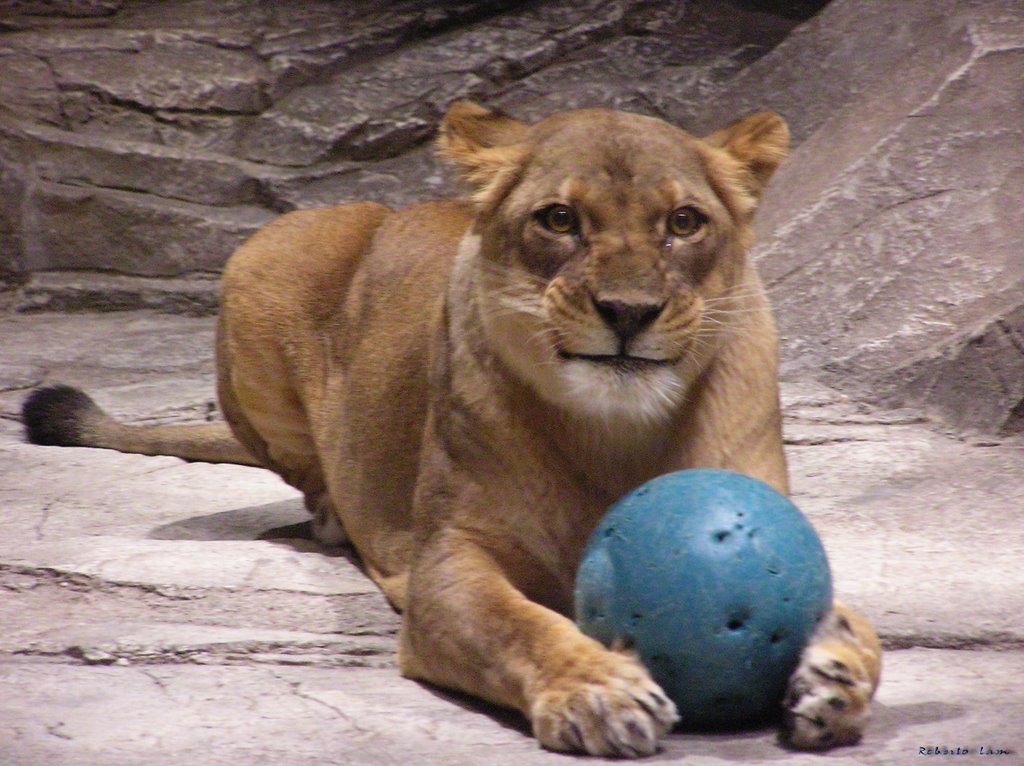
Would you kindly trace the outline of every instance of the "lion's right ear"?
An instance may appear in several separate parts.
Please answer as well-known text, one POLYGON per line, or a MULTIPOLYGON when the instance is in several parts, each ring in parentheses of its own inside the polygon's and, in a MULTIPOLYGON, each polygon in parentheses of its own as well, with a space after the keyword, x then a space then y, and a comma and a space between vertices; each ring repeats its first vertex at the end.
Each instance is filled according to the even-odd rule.
POLYGON ((441 156, 454 162, 460 169, 463 175, 477 190, 479 195, 485 195, 499 177, 520 166, 526 155, 527 150, 523 141, 530 126, 500 112, 491 110, 469 101, 455 101, 449 108, 439 127, 438 151, 441 156))

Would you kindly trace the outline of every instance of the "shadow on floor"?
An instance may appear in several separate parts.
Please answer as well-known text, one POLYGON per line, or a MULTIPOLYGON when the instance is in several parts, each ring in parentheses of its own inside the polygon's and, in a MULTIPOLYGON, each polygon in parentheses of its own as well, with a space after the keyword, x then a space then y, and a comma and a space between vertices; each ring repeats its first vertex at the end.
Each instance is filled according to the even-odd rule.
POLYGON ((325 547, 313 538, 309 514, 300 499, 296 499, 193 517, 155 528, 146 536, 150 539, 165 540, 209 541, 254 541, 259 540, 290 547, 298 552, 318 552, 328 557, 345 557, 358 564, 355 552, 349 546, 325 547))
POLYGON ((868 726, 874 740, 885 741, 891 739, 909 727, 957 719, 965 715, 966 709, 962 706, 940 702, 926 702, 916 704, 889 706, 875 703, 872 709, 872 718, 868 726))

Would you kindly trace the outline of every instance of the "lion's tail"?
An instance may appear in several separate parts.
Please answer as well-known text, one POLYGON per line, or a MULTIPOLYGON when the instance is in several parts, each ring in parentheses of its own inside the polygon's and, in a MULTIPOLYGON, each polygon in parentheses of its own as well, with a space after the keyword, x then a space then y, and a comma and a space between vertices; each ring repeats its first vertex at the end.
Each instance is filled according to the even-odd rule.
POLYGON ((42 445, 95 447, 148 455, 168 455, 194 461, 229 463, 256 466, 262 465, 235 439, 226 423, 208 423, 192 425, 154 426, 132 426, 121 423, 110 416, 83 391, 66 385, 55 385, 37 389, 29 395, 22 407, 22 419, 29 442, 42 445))

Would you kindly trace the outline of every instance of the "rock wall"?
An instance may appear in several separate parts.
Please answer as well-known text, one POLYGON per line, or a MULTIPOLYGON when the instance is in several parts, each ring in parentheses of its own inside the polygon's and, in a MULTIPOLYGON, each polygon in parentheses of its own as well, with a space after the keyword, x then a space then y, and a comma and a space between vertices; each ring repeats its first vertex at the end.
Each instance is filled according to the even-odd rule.
POLYGON ((905 0, 897 4, 858 0, 772 2, 768 0, 513 2, 506 0, 260 3, 255 0, 40 0, 0 5, 0 277, 9 285, 7 304, 23 310, 148 306, 190 312, 215 310, 216 274, 235 245, 270 217, 287 209, 370 197, 394 205, 447 194, 449 179, 430 154, 429 139, 445 104, 457 97, 474 97, 528 119, 569 107, 603 104, 662 116, 701 134, 756 108, 774 108, 790 120, 796 149, 777 177, 759 223, 758 257, 780 316, 786 376, 813 376, 877 402, 921 407, 957 428, 991 433, 1024 431, 1024 135, 1024 6, 1017 0, 905 0))
POLYGON ((430 151, 429 140, 446 104, 458 97, 476 97, 533 116, 576 105, 603 103, 656 112, 657 103, 697 103, 701 92, 775 46, 815 4, 759 3, 773 12, 706 0, 697 3, 607 2, 600 0, 524 3, 490 0, 374 2, 369 1, 261 3, 251 0, 192 0, 188 2, 66 2, 11 3, 0 36, 0 187, 5 192, 0 214, 0 268, 10 277, 42 272, 87 270, 140 277, 171 277, 215 273, 237 243, 277 212, 370 197, 395 205, 444 194, 448 186, 430 151))
POLYGON ((746 106, 753 81, 779 95, 772 100, 805 138, 778 177, 759 222, 758 257, 784 334, 784 369, 789 376, 812 375, 885 404, 921 406, 956 428, 989 432, 1020 431, 1024 400, 1024 6, 1017 0, 925 0, 899 3, 900 14, 892 15, 892 5, 864 0, 839 0, 742 74, 725 108, 746 106))

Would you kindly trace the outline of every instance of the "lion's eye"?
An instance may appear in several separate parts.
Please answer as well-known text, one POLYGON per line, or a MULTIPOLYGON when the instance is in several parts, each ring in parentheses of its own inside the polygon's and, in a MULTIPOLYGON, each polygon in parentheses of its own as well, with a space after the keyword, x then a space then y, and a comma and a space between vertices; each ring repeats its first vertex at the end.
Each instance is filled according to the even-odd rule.
POLYGON ((674 236, 683 238, 693 236, 702 228, 706 220, 704 215, 693 206, 685 206, 676 209, 669 215, 667 227, 670 233, 674 236))
POLYGON ((578 227, 578 220, 575 212, 571 207, 560 204, 553 204, 540 209, 535 215, 536 219, 544 228, 553 233, 560 234, 568 234, 576 231, 578 227))

